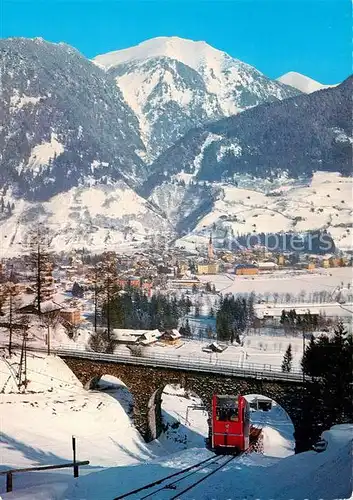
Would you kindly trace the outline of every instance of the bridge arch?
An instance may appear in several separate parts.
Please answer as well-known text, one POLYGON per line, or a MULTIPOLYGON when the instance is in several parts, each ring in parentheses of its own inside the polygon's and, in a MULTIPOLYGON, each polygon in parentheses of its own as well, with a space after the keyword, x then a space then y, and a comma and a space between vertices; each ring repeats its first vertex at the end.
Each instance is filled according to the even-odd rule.
POLYGON ((119 378, 115 375, 105 374, 101 374, 95 375, 85 384, 84 388, 87 390, 93 390, 102 392, 107 394, 120 403, 120 404, 130 418, 133 418, 134 408, 134 397, 131 391, 124 381, 119 378))
MULTIPOLYGON (((134 411, 133 418, 135 425, 145 439, 149 441, 159 436, 162 429, 159 410, 163 388, 168 384, 173 384, 177 383, 187 390, 197 394, 204 403, 209 415, 211 411, 212 394, 261 394, 274 400, 285 409, 291 418, 295 429, 296 439, 298 446, 298 429, 306 423, 301 422, 303 390, 301 383, 287 380, 271 380, 237 375, 231 376, 215 373, 202 372, 171 368, 119 362, 111 362, 99 359, 87 359, 71 356, 62 356, 65 361, 84 386, 95 377, 99 378, 103 375, 113 375, 124 382, 134 397, 134 411), (151 426, 151 419, 155 415, 155 422, 151 426)), ((307 446, 304 441, 305 435, 300 446, 302 450, 307 446)))
POLYGON ((284 457, 294 454, 295 444, 294 434, 295 430, 291 417, 287 412, 275 399, 267 397, 262 394, 243 394, 250 404, 250 422, 256 426, 263 428, 263 450, 265 454, 277 457, 284 457))
POLYGON ((206 406, 198 394, 188 389, 181 384, 179 379, 175 378, 170 380, 154 391, 149 400, 148 405, 148 415, 149 439, 157 439, 163 431, 172 435, 178 427, 178 437, 175 432, 175 438, 183 439, 185 444, 192 441, 193 445, 204 444, 204 438, 208 433, 208 412, 206 406), (201 418, 198 418, 196 424, 193 420, 194 410, 202 413, 201 418))

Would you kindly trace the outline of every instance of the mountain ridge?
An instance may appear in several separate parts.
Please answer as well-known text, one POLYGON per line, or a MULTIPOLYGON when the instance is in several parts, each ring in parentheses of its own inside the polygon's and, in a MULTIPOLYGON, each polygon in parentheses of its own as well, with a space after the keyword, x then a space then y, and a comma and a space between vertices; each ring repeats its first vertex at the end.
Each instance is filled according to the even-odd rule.
POLYGON ((139 124, 134 114, 125 102, 120 91, 110 77, 73 48, 63 43, 55 44, 39 39, 12 38, 0 41, 1 58, 5 69, 2 76, 3 127, 0 132, 0 139, 3 145, 0 161, 0 182, 5 186, 11 184, 16 187, 18 194, 33 198, 44 199, 86 181, 114 180, 123 179, 132 185, 145 176, 145 164, 136 152, 145 149, 139 135, 139 124))
POLYGON ((95 57, 93 61, 106 69, 107 73, 114 77, 126 100, 138 117, 144 143, 148 152, 146 159, 149 163, 193 127, 227 117, 264 102, 280 100, 296 95, 299 91, 267 77, 255 68, 203 42, 197 42, 176 37, 160 37, 143 42, 136 46, 95 57))
POLYGON ((87 59, 75 49, 64 43, 53 44, 41 39, 14 38, 0 41, 0 50, 5 71, 2 76, 3 104, 1 117, 4 125, 0 131, 0 140, 4 146, 0 152, 0 193, 7 209, 0 213, 0 230, 3 247, 11 250, 11 242, 24 240, 26 231, 40 220, 52 225, 56 232, 56 247, 70 248, 88 243, 91 247, 132 244, 141 244, 155 232, 174 236, 191 230, 217 208, 227 185, 235 186, 244 182, 250 185, 280 184, 292 177, 309 178, 315 170, 338 170, 345 175, 351 172, 351 138, 350 115, 352 83, 349 79, 336 87, 306 95, 267 78, 254 68, 248 73, 249 66, 203 44, 204 50, 219 53, 221 58, 203 66, 202 58, 194 64, 197 70, 175 59, 162 55, 121 63, 105 70, 87 59), (231 65, 212 76, 212 65, 221 62, 231 65), (128 102, 126 90, 141 99, 128 102), (224 116, 235 109, 240 112, 231 116, 224 116), (217 94, 212 86, 223 88, 217 94))
POLYGON ((349 77, 339 86, 319 91, 308 95, 304 94, 274 103, 266 103, 231 117, 192 130, 158 158, 152 166, 152 173, 142 188, 143 195, 149 195, 154 187, 174 176, 183 172, 200 181, 219 181, 226 178, 230 180, 234 175, 246 173, 259 178, 274 178, 286 171, 289 177, 309 176, 316 170, 338 171, 349 175, 351 171, 351 123, 350 112, 353 77, 349 77))

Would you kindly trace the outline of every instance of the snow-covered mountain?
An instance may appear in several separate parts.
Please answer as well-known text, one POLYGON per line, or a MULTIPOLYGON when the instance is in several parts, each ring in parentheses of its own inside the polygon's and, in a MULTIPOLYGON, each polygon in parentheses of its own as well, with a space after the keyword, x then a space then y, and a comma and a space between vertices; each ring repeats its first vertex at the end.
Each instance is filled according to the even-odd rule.
POLYGON ((236 182, 238 176, 249 175, 255 178, 273 180, 284 175, 290 178, 309 177, 317 170, 338 171, 344 174, 351 174, 352 158, 351 101, 353 76, 338 86, 308 95, 304 94, 282 101, 260 105, 236 115, 191 131, 159 157, 151 166, 151 175, 144 187, 144 194, 150 194, 156 186, 182 175, 189 180, 211 182, 225 180, 236 182))
POLYGON ((115 181, 122 178, 134 186, 146 176, 145 164, 137 153, 145 149, 140 137, 138 121, 124 100, 114 81, 101 69, 81 55, 76 49, 61 43, 55 44, 39 39, 12 38, 0 40, 0 56, 2 63, 1 98, 2 102, 0 140, 1 144, 0 165, 0 187, 11 187, 19 195, 29 199, 44 199, 80 184, 115 181))
POLYGON ((316 91, 335 86, 336 85, 325 85, 307 76, 300 73, 294 72, 289 72, 276 79, 280 82, 286 85, 288 85, 304 93, 308 94, 316 91))
POLYGON ((15 206, 10 215, 2 219, 0 214, 0 232, 1 256, 11 256, 26 248, 26 243, 29 231, 36 228, 39 222, 49 229, 53 250, 58 251, 84 247, 92 251, 101 252, 112 249, 126 251, 137 245, 141 245, 150 240, 158 233, 169 234, 174 234, 173 227, 158 208, 138 195, 122 181, 107 185, 98 185, 91 187, 74 187, 51 198, 44 202, 33 202, 21 200, 15 200, 15 206))
POLYGON ((94 60, 97 65, 106 69, 115 79, 126 101, 135 112, 139 120, 143 139, 148 151, 147 160, 154 158, 192 128, 223 117, 227 117, 264 102, 279 100, 296 95, 299 91, 267 77, 253 67, 222 52, 201 41, 195 41, 174 37, 159 37, 141 43, 134 47, 97 56, 94 60))
MULTIPOLYGON (((227 199, 224 183, 256 191, 256 184, 261 185, 264 193, 283 181, 294 177, 308 178, 318 169, 350 174, 351 168, 351 79, 336 87, 308 95, 302 94, 278 82, 270 80, 253 68, 202 42, 194 42, 173 37, 154 39, 127 50, 96 57, 95 65, 69 45, 48 43, 41 39, 14 38, 0 41, 1 58, 3 63, 0 141, 0 245, 2 253, 13 254, 25 244, 27 231, 41 221, 50 228, 55 250, 83 247, 98 251, 113 247, 117 249, 144 244, 160 233, 167 234, 171 239, 191 231, 210 216, 222 200, 227 199), (165 151, 152 164, 146 164, 160 151, 165 151)), ((332 228, 341 227, 345 231, 348 223, 342 197, 338 218, 332 228)), ((293 209, 294 193, 289 201, 284 194, 278 210, 293 209)), ((267 222, 258 217, 256 230, 265 231, 267 222)), ((326 219, 317 224, 328 225, 326 219)), ((227 204, 231 212, 233 201, 227 204)))

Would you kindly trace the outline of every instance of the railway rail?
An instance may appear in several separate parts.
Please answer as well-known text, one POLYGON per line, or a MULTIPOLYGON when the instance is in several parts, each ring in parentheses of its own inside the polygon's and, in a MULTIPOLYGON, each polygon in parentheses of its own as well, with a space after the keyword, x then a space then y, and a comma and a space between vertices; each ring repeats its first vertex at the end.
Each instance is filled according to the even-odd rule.
POLYGON ((179 471, 147 484, 116 497, 114 500, 121 500, 139 494, 138 499, 143 500, 148 498, 155 499, 167 498, 170 500, 176 499, 215 473, 237 456, 225 456, 213 455, 208 458, 179 471), (206 471, 197 481, 192 481, 194 475, 201 472, 205 469, 206 471), (208 466, 211 466, 211 470, 207 471, 208 466))
POLYGON ((126 498, 133 497, 138 494, 138 500, 152 499, 153 500, 174 500, 182 498, 183 495, 193 489, 201 483, 208 479, 238 457, 244 454, 251 452, 260 437, 262 428, 253 428, 251 432, 251 442, 248 449, 236 455, 217 455, 215 454, 208 458, 169 475, 118 496, 113 500, 121 500, 126 498))

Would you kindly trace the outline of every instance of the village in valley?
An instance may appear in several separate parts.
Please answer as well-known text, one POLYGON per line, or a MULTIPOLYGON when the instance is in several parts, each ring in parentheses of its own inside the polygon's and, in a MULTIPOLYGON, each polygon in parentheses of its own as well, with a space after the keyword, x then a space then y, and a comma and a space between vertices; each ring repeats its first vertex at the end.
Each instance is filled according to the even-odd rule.
POLYGON ((97 256, 81 248, 67 253, 55 254, 51 251, 48 231, 41 228, 32 237, 27 256, 2 260, 0 271, 0 334, 3 347, 35 347, 49 353, 64 347, 125 355, 153 357, 172 354, 189 359, 193 357, 235 363, 239 366, 251 366, 281 370, 284 356, 290 345, 291 355, 290 370, 299 371, 305 343, 314 335, 330 331, 340 323, 350 330, 353 293, 351 288, 352 256, 348 253, 319 254, 272 251, 259 244, 234 250, 219 248, 210 233, 207 242, 189 250, 179 246, 167 246, 164 238, 152 246, 122 254, 109 250, 97 256))

